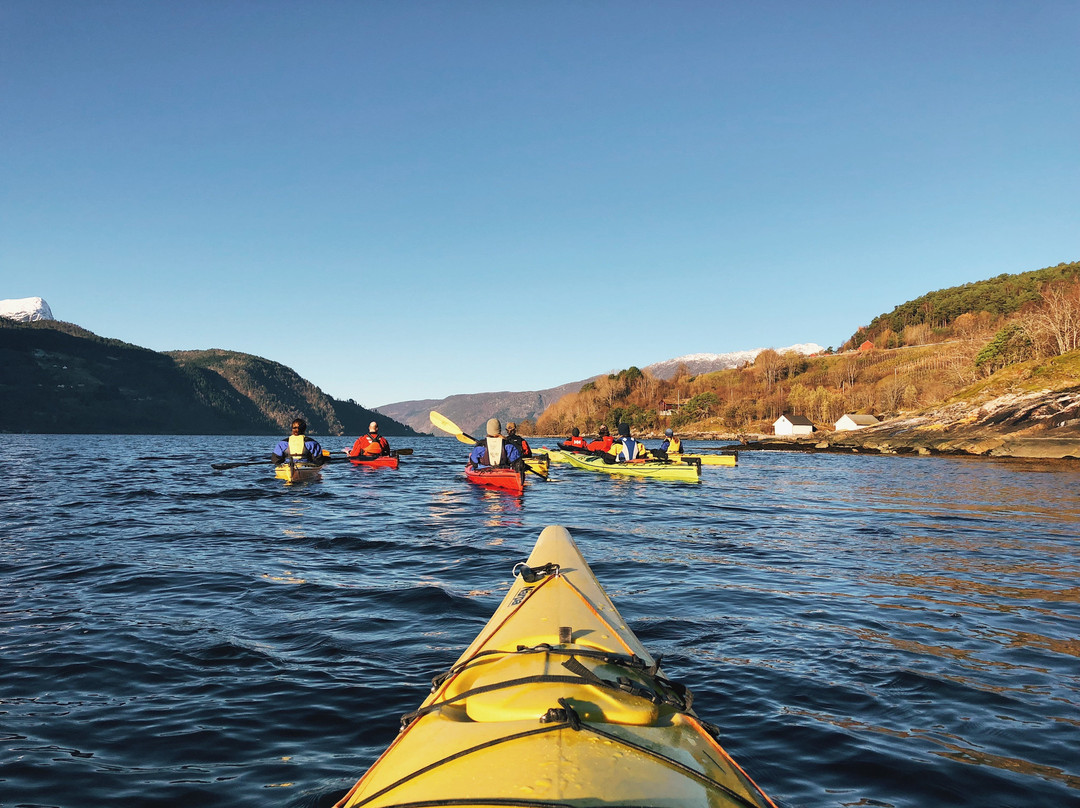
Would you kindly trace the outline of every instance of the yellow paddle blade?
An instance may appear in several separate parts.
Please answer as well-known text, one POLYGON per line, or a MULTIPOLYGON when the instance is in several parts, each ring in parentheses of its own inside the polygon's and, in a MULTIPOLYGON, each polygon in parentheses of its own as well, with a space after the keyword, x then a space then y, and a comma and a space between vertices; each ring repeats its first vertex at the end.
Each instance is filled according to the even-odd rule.
POLYGON ((436 411, 429 412, 429 418, 432 424, 439 429, 448 433, 456 437, 460 442, 472 445, 476 443, 475 439, 470 436, 464 434, 460 428, 452 421, 436 411))

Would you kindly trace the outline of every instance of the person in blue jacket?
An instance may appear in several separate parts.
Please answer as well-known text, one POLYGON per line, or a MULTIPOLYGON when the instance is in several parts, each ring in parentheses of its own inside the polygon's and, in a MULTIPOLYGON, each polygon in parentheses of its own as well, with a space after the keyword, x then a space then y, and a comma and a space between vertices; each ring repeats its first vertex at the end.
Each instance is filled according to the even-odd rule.
POLYGON ((501 434, 501 422, 496 418, 490 418, 486 426, 486 439, 478 442, 469 455, 469 464, 477 468, 498 467, 511 467, 518 468, 522 465, 521 452, 514 443, 504 439, 501 434))
POLYGON ((301 418, 296 418, 291 425, 291 435, 278 443, 274 449, 272 455, 273 462, 280 463, 288 459, 294 461, 307 461, 322 464, 325 460, 321 445, 311 437, 306 436, 307 423, 301 418))

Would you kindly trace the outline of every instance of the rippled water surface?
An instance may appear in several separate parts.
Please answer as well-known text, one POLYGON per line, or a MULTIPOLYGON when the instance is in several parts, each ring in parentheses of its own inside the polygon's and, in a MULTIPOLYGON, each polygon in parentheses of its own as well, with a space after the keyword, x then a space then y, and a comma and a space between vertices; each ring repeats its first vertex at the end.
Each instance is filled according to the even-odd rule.
POLYGON ((705 468, 700 485, 617 479, 555 465, 549 484, 532 477, 522 498, 478 489, 460 475, 466 448, 449 438, 396 439, 392 445, 416 449, 397 470, 330 466, 314 482, 287 486, 262 465, 212 472, 209 462, 261 458, 277 438, 0 436, 8 468, 0 489, 0 806, 327 806, 342 795, 395 736, 399 716, 420 704, 431 678, 450 665, 488 619, 544 525, 566 524, 621 612, 670 675, 693 688, 697 713, 721 728, 724 746, 781 806, 1080 806, 1080 466, 1063 463, 742 452, 737 468, 705 468))

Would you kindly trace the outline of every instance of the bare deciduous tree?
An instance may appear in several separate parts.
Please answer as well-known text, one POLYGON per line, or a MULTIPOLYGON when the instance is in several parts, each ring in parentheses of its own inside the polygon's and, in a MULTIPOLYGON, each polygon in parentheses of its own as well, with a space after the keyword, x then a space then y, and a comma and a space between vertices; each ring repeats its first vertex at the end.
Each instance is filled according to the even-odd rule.
POLYGON ((1044 290, 1042 303, 1025 314, 1022 321, 1023 329, 1042 356, 1060 355, 1080 348, 1080 278, 1068 283, 1051 284, 1044 290))

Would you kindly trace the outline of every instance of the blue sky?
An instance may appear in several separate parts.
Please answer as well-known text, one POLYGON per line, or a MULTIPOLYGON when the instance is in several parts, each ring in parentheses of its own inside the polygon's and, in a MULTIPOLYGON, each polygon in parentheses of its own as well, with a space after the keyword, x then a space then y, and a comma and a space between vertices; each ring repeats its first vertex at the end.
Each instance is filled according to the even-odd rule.
POLYGON ((931 290, 1080 259, 1080 2, 409 2, 151 2, 0 0, 0 298, 43 296, 58 318, 155 350, 225 347, 282 361, 334 396, 372 405, 468 392, 535 389, 683 355, 815 342, 836 347, 876 315, 931 290))

